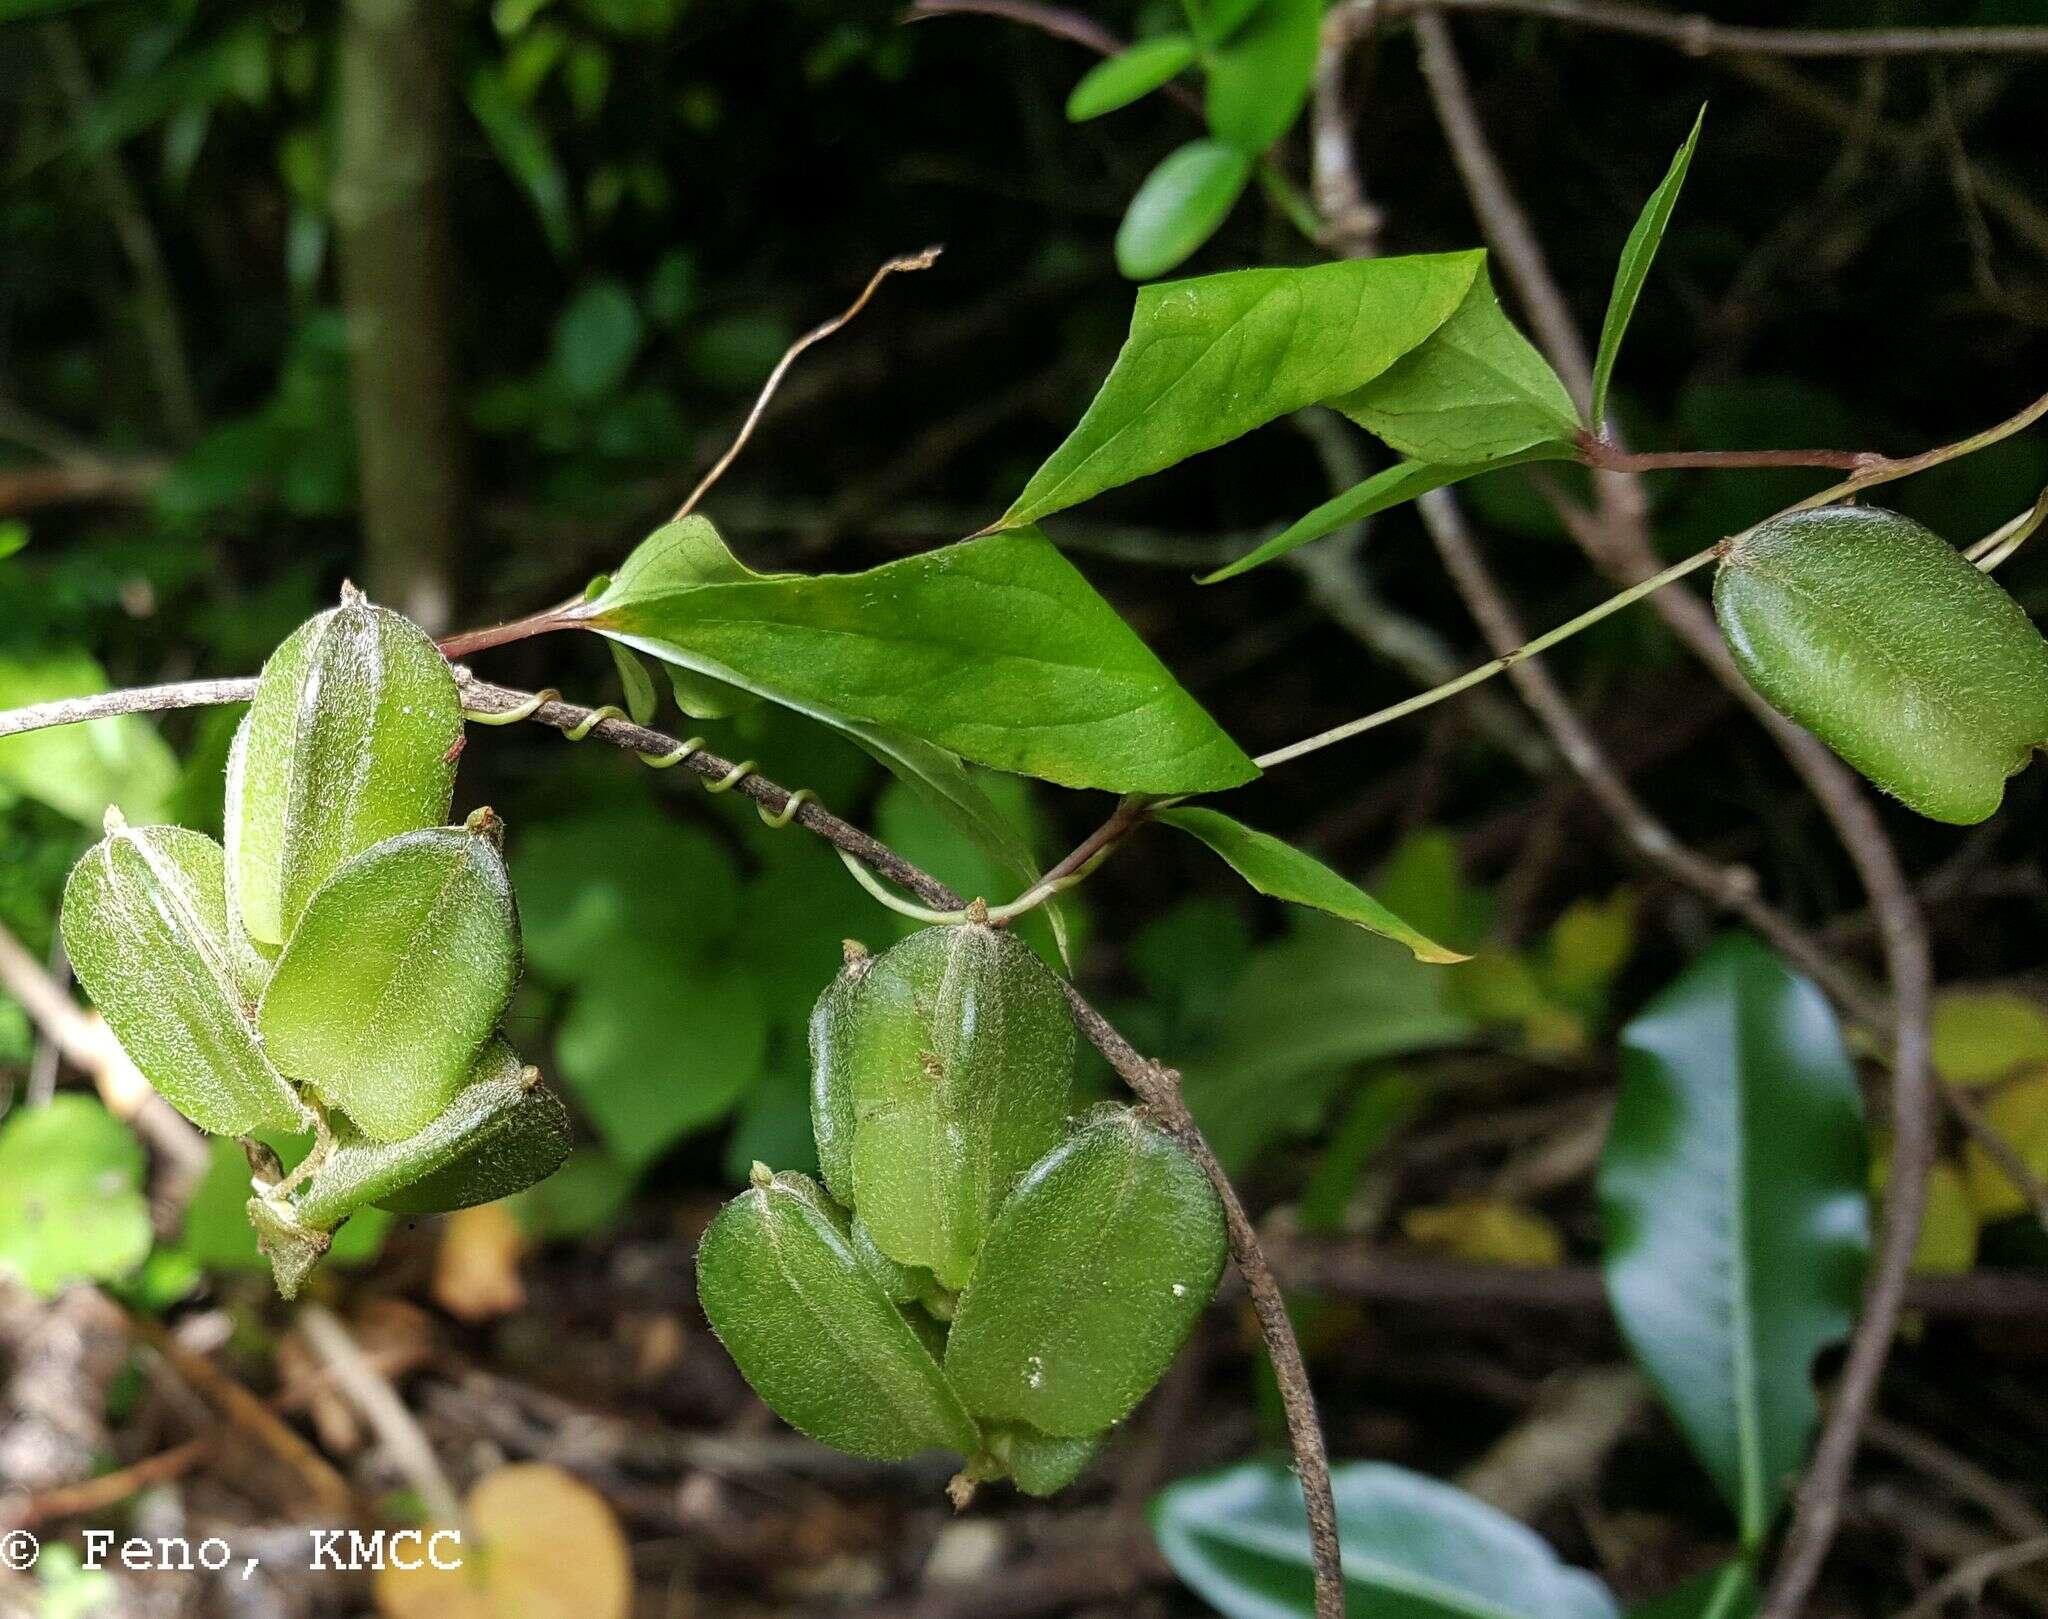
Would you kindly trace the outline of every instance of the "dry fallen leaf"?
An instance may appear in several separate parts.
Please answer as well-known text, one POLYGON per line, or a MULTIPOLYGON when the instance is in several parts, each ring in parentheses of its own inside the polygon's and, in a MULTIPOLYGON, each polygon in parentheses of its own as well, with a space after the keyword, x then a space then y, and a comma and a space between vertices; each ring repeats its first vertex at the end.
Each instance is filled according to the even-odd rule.
POLYGON ((449 1216, 443 1230, 434 1268, 432 1294, 437 1304, 462 1321, 476 1323, 514 1312, 525 1303, 518 1267, 527 1242, 521 1226, 502 1201, 463 1209, 449 1216))
MULTIPOLYGON (((539 1463, 507 1465, 483 1477, 467 1496, 460 1569, 436 1569, 418 1557, 419 1567, 403 1568, 388 1562, 375 1577, 376 1606, 386 1619, 627 1619, 632 1601, 629 1551, 614 1514, 600 1495, 559 1468, 539 1463)), ((443 1561, 453 1561, 443 1541, 443 1561)))

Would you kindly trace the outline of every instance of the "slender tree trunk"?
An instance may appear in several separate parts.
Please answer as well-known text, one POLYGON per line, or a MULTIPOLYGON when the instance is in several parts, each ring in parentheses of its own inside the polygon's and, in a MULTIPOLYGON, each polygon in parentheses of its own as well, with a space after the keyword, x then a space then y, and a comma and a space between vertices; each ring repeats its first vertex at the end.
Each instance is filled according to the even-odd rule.
POLYGON ((343 10, 339 80, 338 151, 332 198, 342 296, 351 345, 369 595, 437 632, 448 626, 465 508, 465 460, 453 354, 452 305, 456 274, 447 192, 449 97, 436 0, 347 0, 343 10))

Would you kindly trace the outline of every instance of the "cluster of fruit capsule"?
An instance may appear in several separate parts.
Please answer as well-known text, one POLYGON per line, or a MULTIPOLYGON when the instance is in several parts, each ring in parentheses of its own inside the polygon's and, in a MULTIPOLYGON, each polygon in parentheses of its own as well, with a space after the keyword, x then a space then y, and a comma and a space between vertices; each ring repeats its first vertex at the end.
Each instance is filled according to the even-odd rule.
POLYGON ((139 1072, 186 1117, 208 1132, 241 1137, 254 1171, 249 1213, 282 1292, 290 1298, 350 1213, 367 1204, 410 1214, 448 1211, 501 1197, 550 1175, 568 1153, 569 1122, 562 1106, 496 1031, 522 965, 518 923, 497 816, 481 808, 461 826, 447 826, 463 721, 454 675, 430 639, 409 621, 345 589, 341 605, 306 622, 270 658, 229 754, 224 847, 202 834, 171 826, 130 827, 110 814, 107 836, 77 863, 64 894, 61 932, 76 973, 139 1072), (290 1174, 256 1132, 314 1133, 313 1149, 290 1174))
POLYGON ((755 1165, 751 1188, 724 1207, 704 1234, 697 1261, 699 1297, 709 1320, 755 1391, 791 1425, 836 1448, 884 1460, 947 1447, 967 1458, 960 1485, 1006 1476, 1029 1494, 1052 1494, 1079 1475, 1103 1439, 1161 1377, 1214 1291, 1226 1252, 1222 1208, 1203 1170, 1177 1138, 1133 1109, 1106 1104, 1070 1121, 1076 1026, 1059 981, 1013 934, 972 922, 926 929, 876 957, 849 943, 847 968, 823 994, 811 1021, 813 1123, 824 1182, 755 1165))

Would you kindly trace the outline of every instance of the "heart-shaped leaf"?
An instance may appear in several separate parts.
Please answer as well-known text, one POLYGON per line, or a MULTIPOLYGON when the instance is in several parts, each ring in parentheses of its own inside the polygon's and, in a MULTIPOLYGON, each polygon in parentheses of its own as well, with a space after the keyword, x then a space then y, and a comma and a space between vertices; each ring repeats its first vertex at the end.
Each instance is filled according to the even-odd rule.
POLYGON ((471 1061, 504 1012, 520 966, 518 922, 500 849, 502 826, 489 810, 479 810, 464 827, 430 828, 389 839, 345 863, 314 896, 277 963, 260 1005, 258 1023, 273 1061, 344 1111, 363 1133, 380 1142, 397 1142, 422 1130, 450 1102, 469 1076, 471 1061))
POLYGON ((1736 1517, 1745 1547, 1759 1545, 1803 1459, 1816 1418, 1812 1363, 1820 1348, 1846 1335, 1854 1319, 1868 1244, 1865 1146, 1856 1076, 1833 1015, 1821 993, 1752 939, 1734 935, 1719 942, 1629 1022, 1622 1034, 1623 1078, 1599 1177, 1607 1292, 1625 1338, 1736 1517))
POLYGON ((1100 391, 1070 435, 1031 478, 998 527, 1020 527, 1230 441, 1297 409, 1352 393, 1428 338, 1461 305, 1480 271, 1482 252, 1344 261, 1298 269, 1245 270, 1148 286, 1138 290, 1129 335, 1100 391))
POLYGON ((1165 157, 1146 177, 1128 205, 1114 240, 1119 271, 1131 280, 1149 280, 1173 270, 1199 249, 1222 225, 1250 179, 1255 159, 1221 140, 1191 140, 1165 157))
POLYGON ((228 856, 237 864, 236 888, 247 931, 259 944, 282 946, 314 893, 342 863, 385 839, 446 821, 462 724, 459 697, 447 661, 417 625, 350 592, 340 606, 314 617, 292 634, 267 661, 248 718, 248 732, 230 794, 237 811, 227 825, 228 856))
POLYGON ((848 721, 903 732, 980 763, 1077 787, 1166 792, 1210 790, 1251 780, 1257 769, 1061 554, 1036 531, 990 535, 848 575, 754 574, 732 559, 708 524, 694 519, 660 530, 635 552, 599 599, 574 611, 585 626, 663 659, 740 686, 844 729, 848 721), (716 545, 728 566, 707 570, 703 554, 716 545))
POLYGON ((698 1295, 711 1325, 757 1394, 791 1425, 825 1443, 859 1455, 894 1461, 937 1446, 972 1455, 980 1449, 979 1433, 934 1357, 850 1246, 846 1216, 809 1177, 757 1168, 752 1187, 724 1207, 705 1232, 697 1256, 698 1295))
MULTIPOLYGON (((1599 1579, 1562 1564, 1551 1547, 1526 1526, 1452 1485, 1391 1465, 1350 1462, 1332 1469, 1346 1593, 1353 1613, 1416 1619, 1618 1619, 1614 1599, 1599 1579)), ((1160 1549, 1177 1574, 1226 1619, 1307 1619, 1316 1612, 1307 1519, 1299 1479, 1278 1466, 1248 1465, 1181 1481, 1153 1502, 1152 1519, 1160 1549)))
POLYGON ((233 1136, 264 1127, 302 1131, 310 1121, 304 1104, 266 1054, 244 1006, 231 961, 223 851, 204 835, 172 827, 115 828, 76 865, 65 888, 61 929, 73 969, 136 1067, 162 1095, 203 1130, 233 1136))
POLYGON ((946 1353, 946 1371, 971 1411, 991 1421, 1024 1423, 1050 1436, 1082 1438, 1098 1434, 1128 1414, 1163 1374, 1213 1294, 1227 1251, 1222 1209, 1204 1171, 1179 1141, 1130 1109, 1105 1104, 1033 1168, 1001 1208, 989 1230, 955 1318, 946 1353))
POLYGON ((296 1208, 304 1224, 328 1228, 369 1204, 407 1215, 449 1212, 509 1196, 547 1178, 567 1157, 573 1132, 565 1108, 502 1038, 491 1038, 476 1057, 468 1083, 423 1130, 398 1142, 380 1143, 359 1136, 342 1139, 296 1195, 296 1208))
MULTIPOLYGON (((828 1121, 852 1098, 852 1199, 879 1248, 899 1263, 927 1268, 949 1289, 965 1285, 990 1220, 1014 1183, 1059 1137, 1069 1103, 1076 1039, 1073 1016, 1058 982, 1028 946, 1006 931, 972 925, 925 928, 878 957, 854 965, 827 991, 815 1031, 828 1121)), ((833 1140, 832 1165, 843 1177, 846 1163, 833 1140)))
POLYGON ((2008 779, 2048 740, 2048 644, 2013 598, 1945 541, 1903 516, 1880 509, 1831 507, 1778 517, 1738 537, 1725 549, 1714 587, 1714 604, 1726 641, 1748 681, 1778 710, 1814 732, 1862 774, 1924 816, 1955 824, 1975 824, 1997 811, 2008 779))
POLYGON ((0 1274, 10 1274, 36 1293, 48 1296, 76 1281, 116 1279, 135 1267, 149 1254, 152 1238, 148 1206, 142 1191, 143 1153, 132 1131, 89 1097, 65 1094, 53 1097, 44 1105, 17 1108, 0 1126, 0 1274))
POLYGON ((1419 961, 1441 964, 1468 960, 1466 955, 1435 943, 1364 891, 1317 860, 1270 835, 1256 831, 1219 812, 1200 807, 1178 807, 1156 812, 1156 818, 1192 835, 1216 853, 1261 894, 1321 910, 1406 946, 1419 961))

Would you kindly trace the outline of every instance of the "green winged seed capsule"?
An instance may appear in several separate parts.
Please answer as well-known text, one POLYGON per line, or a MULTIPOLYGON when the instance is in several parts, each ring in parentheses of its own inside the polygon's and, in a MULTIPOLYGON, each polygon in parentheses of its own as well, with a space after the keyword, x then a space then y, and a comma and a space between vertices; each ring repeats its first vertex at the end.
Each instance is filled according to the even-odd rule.
POLYGON ((923 929, 876 959, 851 989, 843 1013, 832 1020, 827 1061, 842 1070, 854 1104, 853 1199, 878 1248, 900 1264, 927 1267, 948 1290, 964 1287, 994 1211, 1023 1172, 1059 1139, 1069 1102, 1075 1046, 1073 1018, 1058 981, 1024 942, 1007 932, 972 923, 923 929))
POLYGON ((849 1048, 851 1037, 843 1031, 859 986, 875 960, 856 940, 844 940, 845 967, 820 996, 809 1021, 809 1041, 812 1064, 811 1101, 813 1127, 822 1176, 832 1195, 848 1205, 853 1201, 853 1172, 854 1104, 843 1054, 849 1048))
POLYGON ((854 1454, 894 1461, 937 1446, 972 1456, 981 1446, 978 1431, 929 1350, 851 1247, 846 1216, 806 1175, 769 1173, 757 1164, 752 1187, 724 1207, 705 1232, 697 1256, 698 1297, 711 1324, 751 1386, 785 1421, 813 1438, 854 1454))
POLYGON ((510 1195, 547 1178, 567 1158, 573 1132, 564 1106, 502 1038, 492 1037, 473 1062, 468 1083, 422 1131, 388 1145, 352 1135, 341 1140, 295 1198, 301 1223, 328 1230, 367 1204, 408 1215, 450 1212, 510 1195))
POLYGON ((1929 818, 1957 824, 1982 822, 2000 806, 2006 778, 2024 767, 2034 748, 2048 743, 2048 643, 2009 594, 1945 541, 1901 515, 1877 509, 1832 507, 1775 518, 1729 544, 1714 585, 1714 604, 1726 641, 1748 681, 1778 710, 1812 731, 1871 781, 1929 818))
POLYGON ((1225 1255, 1225 1229, 1219 1201, 1201 1167, 1175 1138, 1129 1109, 1105 1105, 1030 1171, 997 1214, 955 1319, 945 1362, 948 1375, 975 1416, 994 1422, 1024 1423, 1050 1437, 1083 1438, 1098 1434, 1126 1415, 1161 1377, 1214 1291, 1225 1255))
POLYGON ((303 1131, 311 1120, 295 1090, 268 1060, 243 1004, 231 962, 222 849, 202 834, 172 827, 128 828, 114 815, 106 838, 77 862, 66 885, 61 924, 65 947, 77 976, 137 1068, 177 1109, 207 1132, 232 1136, 263 1128, 303 1131))
POLYGON ((452 672, 430 638, 403 616, 371 604, 347 587, 341 605, 306 622, 277 649, 265 666, 248 718, 248 737, 227 834, 245 926, 259 945, 282 946, 315 892, 342 863, 390 837, 446 821, 455 773, 455 746, 462 733, 460 703, 452 672))
POLYGON ((497 1024, 516 982, 520 961, 517 917, 500 847, 503 825, 485 808, 464 826, 415 831, 386 841, 346 862, 313 899, 276 965, 260 1005, 259 1024, 274 1063, 343 1110, 364 1136, 395 1143, 424 1129, 463 1087, 478 1049, 497 1024))

